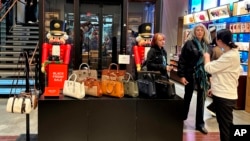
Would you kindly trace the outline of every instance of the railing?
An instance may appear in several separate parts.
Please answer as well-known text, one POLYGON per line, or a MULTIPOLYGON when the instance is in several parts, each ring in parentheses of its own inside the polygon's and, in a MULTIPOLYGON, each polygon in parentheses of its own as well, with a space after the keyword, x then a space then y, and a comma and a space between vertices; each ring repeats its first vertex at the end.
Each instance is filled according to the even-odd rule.
POLYGON ((2 12, 3 9, 6 8, 7 5, 10 4, 11 4, 7 9, 7 10, 4 14, 0 19, 0 21, 1 23, 6 16, 16 4, 18 1, 21 3, 25 4, 25 3, 19 0, 9 0, 10 1, 6 1, 4 5, 1 7, 0 11, 2 12))

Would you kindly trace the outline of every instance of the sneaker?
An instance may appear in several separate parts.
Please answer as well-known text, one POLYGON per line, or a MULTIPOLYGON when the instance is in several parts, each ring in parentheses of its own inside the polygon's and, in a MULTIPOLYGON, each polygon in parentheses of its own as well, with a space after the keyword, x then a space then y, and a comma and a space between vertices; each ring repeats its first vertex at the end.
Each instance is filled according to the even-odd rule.
POLYGON ((207 110, 211 113, 211 115, 215 117, 216 116, 214 104, 212 102, 211 104, 207 106, 207 110))

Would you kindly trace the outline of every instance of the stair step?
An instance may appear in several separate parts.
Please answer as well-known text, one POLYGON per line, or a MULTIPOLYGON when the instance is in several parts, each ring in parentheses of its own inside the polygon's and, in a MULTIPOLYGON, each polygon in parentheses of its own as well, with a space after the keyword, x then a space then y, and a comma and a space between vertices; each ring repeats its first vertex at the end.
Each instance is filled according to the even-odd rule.
POLYGON ((35 34, 39 35, 39 31, 24 31, 26 32, 19 30, 21 31, 17 30, 15 31, 9 31, 12 33, 23 33, 24 35, 27 34, 25 35, 30 34, 35 34))
POLYGON ((0 88, 0 95, 10 95, 10 91, 14 96, 14 94, 18 94, 16 95, 20 94, 21 91, 25 91, 25 87, 23 86, 24 87, 16 88, 16 89, 11 91, 11 87, 9 88, 0 88))
POLYGON ((7 35, 6 38, 14 38, 27 39, 27 38, 30 39, 39 39, 39 37, 38 36, 30 35, 7 35))
MULTIPOLYGON (((0 75, 2 78, 1 79, 5 77, 17 77, 18 73, 17 71, 11 70, 0 70, 0 75)), ((32 72, 29 72, 29 76, 35 76, 35 72, 34 71, 30 71, 32 72)), ((23 72, 22 71, 20 75, 24 76, 23 72)))
POLYGON ((26 46, 22 45, 0 45, 0 48, 14 48, 27 49, 34 49, 37 47, 34 45, 24 45, 26 46))
MULTIPOLYGON (((10 86, 14 84, 15 85, 26 85, 26 81, 25 78, 19 78, 19 80, 18 80, 15 78, 3 78, 1 79, 0 80, 0 86, 3 86, 4 84, 4 87, 9 85, 10 86)), ((29 83, 30 85, 34 85, 35 82, 33 82, 35 81, 31 79, 33 78, 30 78, 29 83)))
POLYGON ((37 44, 38 41, 32 41, 26 40, 28 41, 24 40, 26 41, 20 40, 21 41, 11 40, 6 40, 5 43, 30 43, 37 44))
POLYGON ((0 55, 3 54, 16 54, 14 55, 19 54, 23 52, 19 51, 21 52, 11 51, 2 51, 1 50, 0 55))
MULTIPOLYGON (((17 69, 17 64, 15 64, 11 63, 13 64, 5 63, 6 64, 1 63, 0 66, 0 68, 6 68, 4 69, 13 68, 15 69, 16 67, 17 69)), ((25 68, 25 65, 23 65, 19 64, 18 66, 21 68, 25 68)), ((8 73, 8 71, 4 71, 4 73, 8 73)), ((0 70, 0 72, 2 75, 2 70, 0 70)), ((31 67, 32 67, 32 66, 31 65, 31 67)), ((1 76, 1 75, 0 75, 0 76, 1 76)))
POLYGON ((38 25, 36 26, 25 26, 17 25, 12 27, 14 28, 12 29, 27 29, 25 30, 30 29, 37 29, 38 30, 39 29, 38 25))

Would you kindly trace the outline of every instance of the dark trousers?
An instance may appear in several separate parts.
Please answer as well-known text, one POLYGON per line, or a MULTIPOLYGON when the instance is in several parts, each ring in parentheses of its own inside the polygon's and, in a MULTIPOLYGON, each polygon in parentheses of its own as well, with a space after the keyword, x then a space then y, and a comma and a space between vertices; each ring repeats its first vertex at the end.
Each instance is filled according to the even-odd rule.
POLYGON ((217 96, 213 96, 213 101, 216 107, 216 115, 217 121, 219 125, 220 137, 220 141, 230 141, 230 129, 233 124, 233 109, 236 102, 236 100, 227 99, 218 97, 217 96))
POLYGON ((203 94, 203 90, 197 85, 195 80, 193 76, 188 76, 190 77, 185 77, 189 83, 186 85, 185 86, 184 103, 184 120, 186 120, 188 116, 190 105, 190 104, 193 94, 195 86, 197 86, 197 96, 196 113, 196 121, 195 125, 197 129, 198 128, 204 127, 204 107, 205 101, 204 99, 205 95, 203 94))

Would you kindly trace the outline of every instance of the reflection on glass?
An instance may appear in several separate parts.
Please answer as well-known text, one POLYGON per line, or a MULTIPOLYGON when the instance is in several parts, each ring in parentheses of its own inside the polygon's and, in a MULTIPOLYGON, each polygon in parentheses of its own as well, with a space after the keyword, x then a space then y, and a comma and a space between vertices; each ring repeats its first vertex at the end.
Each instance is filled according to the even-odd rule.
POLYGON ((211 8, 217 7, 217 1, 219 0, 204 0, 203 9, 205 10, 211 8))
POLYGON ((196 12, 201 11, 201 0, 192 0, 191 5, 191 13, 192 13, 196 12))

